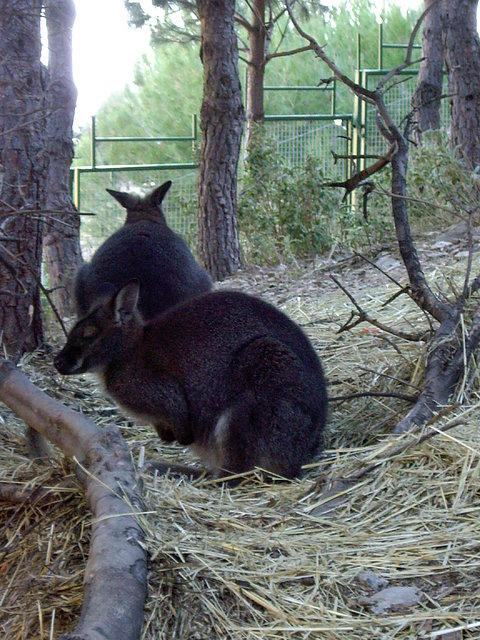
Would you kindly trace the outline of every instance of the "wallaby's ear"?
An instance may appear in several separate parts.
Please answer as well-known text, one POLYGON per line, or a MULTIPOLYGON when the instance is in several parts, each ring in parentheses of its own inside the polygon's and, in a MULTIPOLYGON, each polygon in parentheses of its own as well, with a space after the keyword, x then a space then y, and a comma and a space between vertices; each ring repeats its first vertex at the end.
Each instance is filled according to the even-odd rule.
POLYGON ((172 181, 167 181, 157 188, 150 194, 149 199, 152 205, 157 206, 155 207, 160 207, 163 200, 170 187, 171 187, 172 181))
POLYGON ((108 188, 105 190, 120 203, 123 208, 127 209, 134 209, 138 203, 140 199, 138 195, 125 192, 116 191, 108 188))
POLYGON ((128 283, 116 293, 113 299, 113 311, 115 322, 120 323, 132 315, 137 307, 139 292, 139 284, 137 280, 133 280, 128 283))

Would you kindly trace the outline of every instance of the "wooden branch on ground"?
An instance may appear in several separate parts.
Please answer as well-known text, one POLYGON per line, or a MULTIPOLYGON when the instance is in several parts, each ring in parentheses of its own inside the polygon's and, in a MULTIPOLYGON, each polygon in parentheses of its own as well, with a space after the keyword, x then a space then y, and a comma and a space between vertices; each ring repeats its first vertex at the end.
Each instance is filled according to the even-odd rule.
POLYGON ((480 343, 480 309, 477 309, 470 331, 462 345, 457 335, 457 326, 460 321, 460 315, 448 317, 440 326, 431 342, 431 348, 427 360, 424 386, 415 405, 398 423, 394 429, 394 433, 401 434, 416 426, 420 426, 430 419, 434 414, 447 404, 457 384, 466 371, 466 366, 470 358, 480 343))
POLYGON ((415 403, 417 400, 417 396, 409 394, 400 393, 396 392, 370 392, 360 392, 356 393, 346 394, 342 396, 329 396, 328 401, 331 402, 341 402, 349 400, 363 398, 367 397, 388 398, 394 398, 403 400, 408 402, 415 403))
POLYGON ((117 428, 112 425, 101 429, 92 422, 57 402, 32 384, 10 361, 4 361, 0 366, 0 399, 31 427, 47 438, 77 463, 86 487, 86 500, 94 516, 92 528, 90 555, 85 569, 84 596, 79 624, 73 632, 61 637, 64 640, 138 640, 143 620, 143 609, 146 597, 147 567, 146 553, 143 543, 144 534, 135 518, 135 512, 142 509, 142 499, 129 451, 117 428))
POLYGON ((35 491, 34 489, 26 489, 22 484, 11 483, 0 481, 0 500, 13 503, 26 503, 31 501, 35 491))
MULTIPOLYGON (((354 254, 369 264, 383 275, 399 288, 397 292, 393 294, 382 304, 382 308, 387 306, 401 295, 406 294, 415 302, 412 294, 410 285, 403 285, 389 273, 367 257, 360 253, 354 251, 354 254)), ((434 332, 432 320, 428 313, 423 309, 421 309, 424 314, 425 318, 429 325, 431 334, 434 332)))
POLYGON ((203 468, 179 464, 175 464, 159 460, 147 460, 143 466, 139 468, 139 472, 142 476, 147 474, 156 472, 160 475, 166 475, 168 474, 178 476, 184 476, 194 480, 205 477, 208 477, 209 473, 203 468))

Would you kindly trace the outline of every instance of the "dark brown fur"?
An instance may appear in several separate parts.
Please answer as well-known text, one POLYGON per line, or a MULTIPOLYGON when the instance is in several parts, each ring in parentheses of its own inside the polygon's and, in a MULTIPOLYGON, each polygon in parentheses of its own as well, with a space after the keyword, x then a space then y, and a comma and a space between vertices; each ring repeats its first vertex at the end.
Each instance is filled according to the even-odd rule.
POLYGON ((76 276, 74 292, 78 318, 85 316, 97 299, 108 293, 112 294, 132 279, 137 279, 140 284, 139 310, 148 321, 168 308, 184 300, 211 290, 212 284, 210 277, 196 262, 185 241, 168 227, 162 208, 162 202, 171 184, 169 180, 143 198, 134 194, 107 190, 127 211, 126 223, 100 246, 89 263, 83 265, 76 276))
POLYGON ((245 472, 256 466, 290 479, 300 474, 301 466, 311 461, 319 449, 327 411, 327 395, 321 365, 309 341, 298 326, 280 311, 260 299, 238 292, 228 291, 208 293, 178 305, 150 322, 144 323, 137 309, 138 285, 131 282, 117 293, 100 303, 72 329, 65 346, 55 360, 55 366, 63 375, 97 371, 107 390, 127 411, 153 424, 163 439, 191 446, 202 458, 207 466, 220 474, 245 472))

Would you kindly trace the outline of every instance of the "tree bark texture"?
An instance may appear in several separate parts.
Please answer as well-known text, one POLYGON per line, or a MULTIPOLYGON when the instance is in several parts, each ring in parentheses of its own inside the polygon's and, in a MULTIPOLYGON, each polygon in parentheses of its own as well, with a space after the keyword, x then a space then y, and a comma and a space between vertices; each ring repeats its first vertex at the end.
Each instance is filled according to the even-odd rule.
POLYGON ((72 63, 72 29, 75 18, 75 8, 73 0, 46 0, 45 6, 49 51, 47 97, 48 116, 46 134, 46 149, 49 161, 46 189, 46 210, 50 212, 45 226, 44 243, 44 255, 48 274, 52 300, 61 316, 67 316, 72 310, 72 293, 73 277, 82 262, 79 234, 80 220, 70 196, 70 167, 73 156, 73 123, 77 93, 73 80, 72 63))
POLYGON ((439 322, 438 328, 433 332, 428 344, 428 355, 426 365, 425 381, 420 395, 412 409, 398 422, 394 429, 394 433, 402 433, 416 426, 423 425, 448 404, 457 384, 465 373, 468 362, 478 346, 480 339, 480 320, 478 311, 471 325, 464 346, 461 340, 458 331, 463 304, 458 298, 455 305, 442 301, 433 293, 426 280, 411 233, 407 209, 407 168, 408 150, 406 141, 397 128, 394 133, 398 149, 392 158, 392 209, 399 248, 411 284, 411 295, 416 304, 439 322))
POLYGON ((146 551, 143 544, 143 533, 134 516, 135 510, 142 509, 142 501, 129 450, 116 427, 110 426, 101 429, 89 420, 65 407, 36 387, 7 360, 0 365, 0 399, 31 427, 49 439, 68 456, 75 457, 80 464, 80 473, 86 484, 86 499, 94 516, 89 557, 85 571, 83 604, 79 622, 75 630, 63 636, 61 640, 138 640, 143 622, 143 609, 146 597, 147 571, 146 551))
POLYGON ((443 29, 445 65, 447 70, 451 109, 451 138, 453 147, 457 149, 459 156, 468 168, 473 168, 480 163, 480 40, 477 30, 477 10, 478 0, 443 0, 443 29))
POLYGON ((265 10, 265 0, 255 0, 252 12, 252 22, 248 29, 249 53, 247 72, 247 90, 246 95, 247 117, 245 150, 248 152, 254 136, 254 123, 263 122, 264 118, 264 86, 266 43, 265 10))
POLYGON ((424 59, 420 64, 416 90, 412 99, 414 127, 415 140, 420 143, 422 133, 428 130, 437 130, 440 126, 440 111, 443 80, 443 55, 442 32, 442 3, 438 0, 425 0, 424 4, 429 10, 424 19, 422 43, 422 55, 424 59))
POLYGON ((41 45, 40 38, 40 26, 41 0, 2 0, 0 6, 0 160, 3 170, 3 178, 0 191, 0 325, 2 332, 2 341, 8 353, 14 356, 25 350, 32 350, 40 344, 43 337, 39 290, 42 248, 42 223, 40 218, 45 202, 44 188, 47 165, 44 142, 45 120, 44 88, 45 72, 40 62, 41 45))
POLYGON ((241 90, 238 74, 238 54, 236 37, 234 29, 234 0, 198 0, 197 5, 201 21, 202 41, 201 49, 204 71, 204 91, 201 112, 201 123, 202 141, 200 155, 198 198, 198 234, 199 258, 215 280, 223 279, 241 267, 241 262, 237 223, 237 172, 244 118, 241 90))
POLYGON ((391 132, 390 142, 394 140, 397 146, 397 150, 393 155, 391 161, 392 170, 391 185, 392 196, 391 201, 393 218, 399 250, 407 272, 411 288, 412 298, 420 308, 429 313, 432 317, 441 322, 449 315, 450 307, 441 302, 433 292, 427 282, 412 235, 407 206, 407 179, 408 149, 406 140, 396 127, 391 132))

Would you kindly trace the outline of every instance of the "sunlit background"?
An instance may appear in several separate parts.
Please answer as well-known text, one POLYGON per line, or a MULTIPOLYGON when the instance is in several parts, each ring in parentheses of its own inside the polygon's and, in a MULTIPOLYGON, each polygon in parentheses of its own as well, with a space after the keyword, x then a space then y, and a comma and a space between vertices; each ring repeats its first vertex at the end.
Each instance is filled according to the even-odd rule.
MULTIPOLYGON (((135 62, 149 47, 149 29, 138 30, 128 26, 128 15, 122 0, 76 0, 77 16, 74 27, 73 55, 74 77, 78 92, 78 96, 75 123, 76 128, 86 123, 89 117, 97 112, 100 105, 110 94, 120 90, 132 79, 135 62)), ((423 4, 422 0, 400 0, 396 3, 404 9, 417 7, 423 4)), ((385 2, 378 0, 377 5, 380 12, 385 2)), ((323 0, 324 4, 334 4, 334 2, 323 0)))
POLYGON ((95 114, 102 102, 111 94, 122 89, 132 79, 135 62, 149 47, 149 33, 147 29, 135 29, 128 26, 128 15, 122 0, 76 0, 77 16, 75 22, 73 36, 73 55, 74 77, 78 92, 75 126, 78 127, 86 122, 90 116, 95 114))

